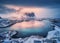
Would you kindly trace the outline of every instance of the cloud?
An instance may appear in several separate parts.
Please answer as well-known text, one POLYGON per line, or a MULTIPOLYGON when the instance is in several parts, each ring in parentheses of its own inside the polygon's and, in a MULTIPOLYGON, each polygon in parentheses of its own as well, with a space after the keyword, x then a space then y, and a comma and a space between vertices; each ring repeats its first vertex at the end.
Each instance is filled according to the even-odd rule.
POLYGON ((54 6, 52 5, 58 6, 56 5, 60 4, 60 0, 25 0, 27 1, 23 0, 0 0, 1 5, 2 4, 6 4, 15 5, 19 5, 17 6, 21 5, 25 6, 23 5, 28 6, 54 6))
MULTIPOLYGON (((58 17, 59 16, 60 18, 59 14, 60 16, 59 8, 60 10, 60 6, 58 5, 60 5, 59 1, 60 2, 59 0, 25 0, 27 1, 23 0, 0 0, 0 6, 1 4, 0 10, 1 12, 0 13, 1 15, 0 16, 5 17, 9 17, 9 19, 20 19, 18 20, 23 19, 28 17, 24 14, 26 13, 30 13, 33 12, 35 14, 36 18, 51 18, 58 17), (2 15, 3 12, 4 15, 2 15), (58 8, 58 9, 57 10, 57 8, 58 8)), ((13 29, 11 28, 16 29, 18 28, 18 29, 22 28, 26 28, 37 27, 42 26, 40 27, 44 26, 44 23, 37 21, 31 21, 27 22, 17 23, 10 28, 13 29), (28 24, 30 25, 27 25, 28 24)))
POLYGON ((4 6, 0 6, 0 14, 7 14, 13 12, 17 11, 15 9, 11 9, 4 6))
POLYGON ((4 7, 8 7, 7 8, 16 10, 16 12, 12 12, 5 15, 4 16, 12 17, 16 17, 19 18, 23 16, 23 17, 27 17, 25 15, 25 13, 31 13, 32 12, 38 15, 38 13, 41 11, 39 9, 41 8, 33 7, 29 7, 19 6, 15 6, 7 5, 4 7))
POLYGON ((31 13, 26 13, 24 14, 28 17, 35 17, 35 15, 32 11, 31 13))
POLYGON ((0 15, 3 17, 10 17, 12 20, 14 18, 19 19, 23 17, 23 18, 27 18, 26 17, 25 13, 32 13, 33 12, 34 13, 36 17, 41 18, 53 18, 57 16, 58 18, 60 17, 58 17, 60 13, 59 10, 60 8, 52 8, 40 7, 27 6, 22 6, 10 5, 3 5, 7 8, 10 9, 14 9, 15 11, 16 12, 12 11, 11 12, 6 14, 7 15, 0 15))
MULTIPOLYGON (((50 16, 50 13, 51 15, 54 15, 53 13, 55 13, 56 11, 55 12, 53 11, 53 9, 59 8, 59 9, 57 9, 58 10, 60 9, 60 0, 26 0, 26 1, 25 0, 17 0, 17 1, 16 0, 0 0, 0 6, 3 6, 2 8, 0 8, 0 16, 3 16, 3 17, 8 17, 8 15, 16 17, 14 15, 17 14, 16 16, 18 16, 19 19, 19 15, 18 14, 20 14, 20 15, 24 15, 25 12, 32 12, 33 11, 37 17, 38 16, 38 17, 41 16, 41 17, 50 16, 50 17, 53 17, 53 16, 50 16), (19 13, 15 13, 15 11, 17 11, 18 9, 19 13), (7 16, 6 15, 2 15, 2 14, 7 14, 7 16), (19 9, 21 9, 22 11, 20 12, 20 10, 19 9), (7 8, 5 9, 5 8, 7 8), (23 12, 21 13, 21 12, 23 12), (52 12, 54 12, 52 13, 52 12), (14 14, 12 15, 12 14, 14 14), (4 7, 4 8, 3 8, 4 7), (23 9, 23 10, 22 9, 23 9), (51 10, 50 9, 51 9, 51 10), (34 11, 33 10, 34 10, 34 11), (43 10, 44 10, 44 11, 43 10), (45 10, 46 10, 46 11, 45 10), (50 11, 49 11, 50 10, 50 11), (40 14, 41 14, 41 15, 40 14), (39 16, 38 15, 39 15, 39 16), (44 15, 44 16, 43 16, 44 15)), ((59 11, 57 15, 59 15, 59 11)), ((56 14, 55 14, 56 15, 56 14)))

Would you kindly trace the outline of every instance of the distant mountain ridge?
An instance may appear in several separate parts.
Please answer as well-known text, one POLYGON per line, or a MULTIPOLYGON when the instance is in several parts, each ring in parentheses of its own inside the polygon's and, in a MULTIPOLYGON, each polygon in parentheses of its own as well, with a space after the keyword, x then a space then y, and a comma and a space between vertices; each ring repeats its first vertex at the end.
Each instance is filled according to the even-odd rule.
POLYGON ((33 20, 37 21, 48 20, 52 22, 52 23, 56 23, 60 22, 60 18, 50 19, 52 18, 39 18, 37 19, 33 17, 30 17, 26 19, 17 20, 13 20, 6 18, 4 18, 0 17, 0 28, 6 28, 11 26, 17 23, 23 22, 26 21, 27 22, 33 20))

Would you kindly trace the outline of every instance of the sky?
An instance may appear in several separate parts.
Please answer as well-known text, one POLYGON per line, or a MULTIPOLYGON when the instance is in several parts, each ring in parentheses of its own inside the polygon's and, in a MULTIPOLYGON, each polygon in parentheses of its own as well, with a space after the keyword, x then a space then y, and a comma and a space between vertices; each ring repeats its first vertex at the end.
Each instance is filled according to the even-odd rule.
MULTIPOLYGON (((0 16, 5 18, 11 18, 11 19, 21 19, 21 18, 27 18, 27 16, 25 15, 25 13, 30 13, 33 12, 35 15, 36 18, 60 18, 60 0, 0 0, 0 16)), ((40 25, 40 22, 36 21, 34 23, 30 21, 30 22, 24 22, 20 24, 19 22, 18 24, 14 25, 13 27, 20 27, 21 24, 21 27, 25 28, 25 27, 32 27, 32 24, 34 24, 34 27, 36 27, 37 26, 38 27, 40 25), (27 25, 27 24, 30 24, 30 25, 27 25), (24 24, 23 26, 22 24, 24 24), (37 24, 36 23, 37 23, 37 24), (36 24, 36 25, 35 25, 36 24)), ((43 23, 41 25, 43 25, 43 23)))
MULTIPOLYGON (((3 18, 13 19, 13 20, 16 20, 17 19, 17 20, 24 19, 26 18, 27 19, 29 16, 26 16, 26 14, 30 14, 33 13, 36 16, 32 16, 36 18, 60 18, 60 0, 0 0, 0 17, 3 17, 3 18)), ((36 21, 37 20, 23 21, 24 22, 16 23, 17 24, 11 25, 10 27, 7 27, 7 28, 0 28, 0 31, 6 31, 6 30, 18 30, 20 32, 20 36, 25 37, 25 36, 29 36, 31 34, 35 35, 36 34, 36 35, 39 35, 39 34, 43 36, 48 33, 48 31, 51 31, 53 28, 50 21, 47 20, 43 20, 43 21, 36 21), (27 34, 29 34, 27 35, 27 34), (43 34, 43 35, 42 35, 43 34)), ((0 26, 1 24, 5 25, 3 24, 5 21, 2 22, 2 23, 0 23, 0 26)), ((19 33, 17 35, 19 35, 19 33)), ((9 21, 9 20, 8 20, 9 21)))
POLYGON ((37 17, 42 18, 46 17, 45 18, 51 17, 49 18, 55 18, 53 17, 58 18, 60 17, 60 0, 0 0, 0 16, 5 17, 15 17, 20 18, 22 15, 23 17, 26 12, 29 13, 27 12, 31 13, 29 12, 34 12, 36 16, 37 17))

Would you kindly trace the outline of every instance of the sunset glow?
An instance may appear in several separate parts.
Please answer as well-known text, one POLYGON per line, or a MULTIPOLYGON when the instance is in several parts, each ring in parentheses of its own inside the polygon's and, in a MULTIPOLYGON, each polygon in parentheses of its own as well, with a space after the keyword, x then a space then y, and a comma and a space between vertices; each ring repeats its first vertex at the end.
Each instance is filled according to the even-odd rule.
MULTIPOLYGON (((25 13, 29 13, 33 12, 35 14, 35 18, 48 17, 49 15, 48 14, 50 13, 48 9, 44 8, 34 7, 20 6, 7 5, 4 6, 7 7, 7 8, 16 10, 16 12, 12 12, 7 14, 8 15, 4 15, 5 17, 9 17, 9 19, 19 20, 25 18, 27 18, 27 15, 26 17, 25 13), (43 17, 43 15, 44 15, 44 16, 43 17)), ((24 22, 26 21, 19 23, 17 23, 10 28, 12 29, 16 30, 15 29, 28 28, 35 27, 33 28, 37 27, 41 27, 45 25, 43 22, 35 21, 24 22)))
POLYGON ((30 28, 34 27, 32 28, 41 27, 45 25, 44 22, 34 21, 30 21, 28 22, 17 23, 11 27, 13 28, 11 29, 15 29, 13 30, 17 29, 21 29, 24 28, 22 29, 26 28, 30 28))
POLYGON ((9 13, 6 15, 3 16, 7 17, 5 16, 10 17, 14 17, 19 18, 23 16, 24 17, 25 17, 25 13, 31 13, 31 12, 35 13, 36 17, 42 16, 44 11, 44 13, 45 13, 47 9, 45 8, 33 7, 20 6, 7 5, 4 6, 11 9, 15 9, 17 11, 15 12, 9 13), (9 14, 10 14, 10 15, 9 16, 9 14))

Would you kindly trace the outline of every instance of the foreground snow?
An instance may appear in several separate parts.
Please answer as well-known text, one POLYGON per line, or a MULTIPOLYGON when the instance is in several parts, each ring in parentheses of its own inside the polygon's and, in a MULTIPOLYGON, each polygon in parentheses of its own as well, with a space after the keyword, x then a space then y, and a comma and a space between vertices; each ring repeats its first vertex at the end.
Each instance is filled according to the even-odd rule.
POLYGON ((60 27, 56 26, 55 25, 55 30, 48 32, 48 34, 46 38, 45 38, 38 36, 32 36, 24 38, 24 39, 20 38, 14 39, 10 37, 14 35, 18 32, 14 31, 10 31, 2 33, 1 36, 5 38, 4 39, 0 39, 0 43, 60 43, 60 27))

